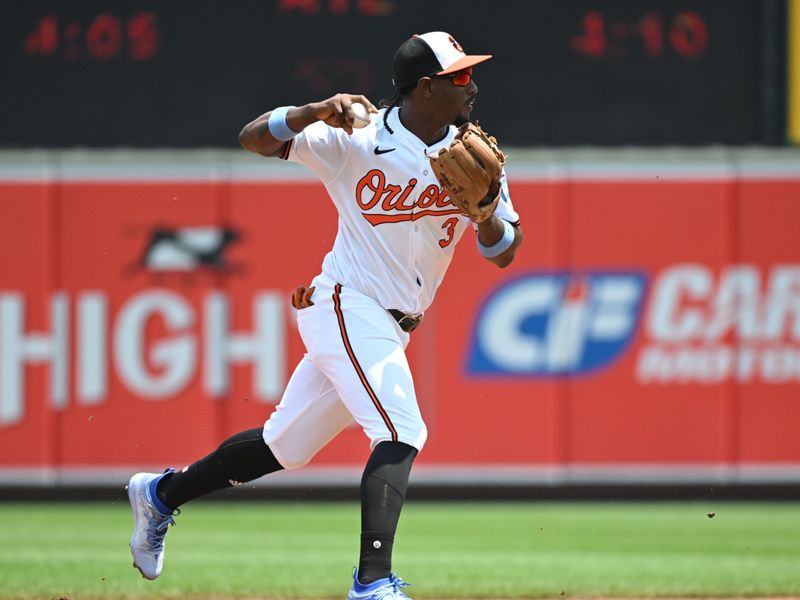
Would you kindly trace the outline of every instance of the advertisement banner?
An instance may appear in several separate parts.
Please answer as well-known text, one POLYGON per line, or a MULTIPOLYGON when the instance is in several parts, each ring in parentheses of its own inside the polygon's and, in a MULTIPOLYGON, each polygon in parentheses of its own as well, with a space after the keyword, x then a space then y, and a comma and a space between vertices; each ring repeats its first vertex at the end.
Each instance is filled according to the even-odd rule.
MULTIPOLYGON (((512 266, 501 270, 481 258, 468 231, 422 327, 414 332, 408 354, 429 436, 418 463, 436 468, 672 468, 800 465, 800 447, 794 430, 800 417, 800 251, 795 228, 800 218, 800 179, 743 178, 593 179, 512 179, 511 191, 526 237, 512 266)), ((271 412, 304 350, 289 302, 290 291, 315 277, 336 233, 336 212, 318 182, 250 180, 172 181, 148 180, 0 182, 0 376, 0 469, 124 469, 139 466, 181 466, 206 454, 231 433, 261 425, 271 412)), ((369 453, 368 440, 357 427, 350 427, 311 462, 319 467, 361 466, 369 453)))

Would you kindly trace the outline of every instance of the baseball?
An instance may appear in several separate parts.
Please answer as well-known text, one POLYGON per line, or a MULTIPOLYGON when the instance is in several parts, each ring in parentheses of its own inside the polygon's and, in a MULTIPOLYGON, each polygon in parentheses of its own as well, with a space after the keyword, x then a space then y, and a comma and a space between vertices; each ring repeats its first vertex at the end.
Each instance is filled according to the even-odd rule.
POLYGON ((367 126, 371 121, 371 116, 366 107, 360 103, 352 103, 351 109, 355 116, 352 127, 355 129, 359 129, 367 126))

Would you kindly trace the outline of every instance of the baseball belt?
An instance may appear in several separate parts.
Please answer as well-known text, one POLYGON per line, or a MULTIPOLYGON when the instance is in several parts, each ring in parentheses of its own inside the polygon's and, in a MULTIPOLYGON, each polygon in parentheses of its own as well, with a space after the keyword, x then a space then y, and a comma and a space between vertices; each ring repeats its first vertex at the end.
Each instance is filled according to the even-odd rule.
POLYGON ((423 318, 423 314, 415 315, 410 315, 396 309, 387 309, 388 311, 397 322, 402 330, 409 333, 416 329, 421 323, 423 318))
MULTIPOLYGON (((396 309, 386 309, 397 322, 402 330, 409 333, 416 329, 421 323, 423 318, 423 314, 413 315, 408 314, 396 309)), ((306 288, 300 285, 293 293, 291 297, 291 305, 297 309, 303 309, 315 305, 311 298, 316 287, 306 288)))

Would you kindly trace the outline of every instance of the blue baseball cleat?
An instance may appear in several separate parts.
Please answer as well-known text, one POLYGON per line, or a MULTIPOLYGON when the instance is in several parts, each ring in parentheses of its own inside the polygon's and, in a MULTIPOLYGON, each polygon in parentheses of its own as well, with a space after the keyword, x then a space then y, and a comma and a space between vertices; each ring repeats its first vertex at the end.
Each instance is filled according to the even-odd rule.
MULTIPOLYGON (((133 557, 133 566, 138 569, 145 579, 154 580, 162 573, 164 554, 164 540, 169 526, 175 524, 173 517, 180 511, 171 511, 155 497, 155 486, 164 474, 138 473, 131 478, 127 487, 129 499, 134 517, 134 528, 130 543, 131 552, 133 557)), ((172 472, 171 468, 164 473, 172 472)))
POLYGON ((403 588, 410 586, 410 584, 402 580, 393 573, 387 578, 381 579, 365 585, 360 583, 358 579, 358 571, 356 570, 354 574, 354 579, 353 584, 348 594, 348 600, 412 600, 400 590, 403 588))

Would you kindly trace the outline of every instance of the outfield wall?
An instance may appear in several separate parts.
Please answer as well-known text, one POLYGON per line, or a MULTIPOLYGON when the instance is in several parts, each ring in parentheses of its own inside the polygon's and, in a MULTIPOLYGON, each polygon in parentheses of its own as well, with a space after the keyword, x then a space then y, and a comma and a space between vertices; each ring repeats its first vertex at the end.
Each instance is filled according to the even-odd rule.
MULTIPOLYGON (((416 480, 447 484, 716 483, 800 482, 800 153, 796 151, 722 150, 512 151, 509 163, 511 194, 522 220, 526 239, 513 266, 501 271, 480 258, 467 234, 423 327, 414 333, 409 354, 430 439, 415 468, 416 480)), ((208 452, 229 433, 259 425, 273 409, 302 350, 288 299, 291 289, 313 278, 335 234, 337 217, 322 187, 301 168, 236 152, 43 152, 0 154, 0 484, 117 484, 133 469, 178 467, 208 452)), ((305 469, 274 478, 278 483, 299 485, 355 482, 368 453, 367 440, 356 427, 345 431, 305 469)))

